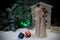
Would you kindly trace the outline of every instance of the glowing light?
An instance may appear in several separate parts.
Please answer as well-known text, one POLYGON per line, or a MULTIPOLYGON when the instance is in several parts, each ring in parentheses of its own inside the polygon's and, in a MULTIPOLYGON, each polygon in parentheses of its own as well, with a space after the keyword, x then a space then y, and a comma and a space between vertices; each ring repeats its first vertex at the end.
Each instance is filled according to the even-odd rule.
POLYGON ((22 22, 24 21, 20 22, 20 26, 21 25, 25 27, 29 27, 30 23, 30 19, 26 19, 26 21, 22 22))

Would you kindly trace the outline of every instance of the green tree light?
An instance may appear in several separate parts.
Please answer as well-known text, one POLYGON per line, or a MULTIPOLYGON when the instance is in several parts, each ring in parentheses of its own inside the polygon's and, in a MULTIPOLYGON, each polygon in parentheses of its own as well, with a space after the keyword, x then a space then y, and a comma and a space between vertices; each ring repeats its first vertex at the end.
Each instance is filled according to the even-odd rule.
POLYGON ((24 21, 20 22, 20 26, 21 25, 24 27, 28 27, 30 24, 30 19, 27 19, 23 22, 24 21))

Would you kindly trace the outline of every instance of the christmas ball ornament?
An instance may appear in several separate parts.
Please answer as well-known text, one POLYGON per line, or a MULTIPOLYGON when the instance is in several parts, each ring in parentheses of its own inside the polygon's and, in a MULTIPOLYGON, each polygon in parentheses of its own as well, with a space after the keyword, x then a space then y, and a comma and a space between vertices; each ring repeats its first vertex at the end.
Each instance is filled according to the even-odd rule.
POLYGON ((24 38, 24 34, 22 32, 20 33, 19 33, 18 37, 19 39, 23 39, 24 38))
POLYGON ((30 31, 26 31, 28 32, 25 32, 26 37, 31 37, 31 35, 30 31))

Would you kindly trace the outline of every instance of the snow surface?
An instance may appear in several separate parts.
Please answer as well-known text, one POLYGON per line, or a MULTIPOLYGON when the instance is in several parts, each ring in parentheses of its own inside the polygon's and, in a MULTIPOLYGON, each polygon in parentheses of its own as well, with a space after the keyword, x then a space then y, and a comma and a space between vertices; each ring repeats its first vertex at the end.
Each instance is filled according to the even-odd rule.
POLYGON ((0 40, 60 40, 60 33, 54 33, 50 32, 50 29, 46 29, 47 31, 47 38, 39 38, 35 37, 35 30, 33 28, 33 30, 22 28, 24 29, 20 29, 16 30, 16 32, 9 31, 7 32, 0 31, 0 40), (30 38, 23 37, 25 38, 22 39, 18 39, 18 35, 20 32, 24 33, 29 30, 31 33, 32 34, 30 38))

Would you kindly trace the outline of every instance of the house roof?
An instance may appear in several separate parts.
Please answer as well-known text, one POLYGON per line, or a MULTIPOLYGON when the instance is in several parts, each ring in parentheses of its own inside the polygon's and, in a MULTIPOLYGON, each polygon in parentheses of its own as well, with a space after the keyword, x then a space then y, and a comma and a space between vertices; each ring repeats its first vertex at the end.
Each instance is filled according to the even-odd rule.
MULTIPOLYGON (((43 2, 40 2, 36 4, 40 4, 45 6, 52 7, 53 7, 53 6, 43 2)), ((30 7, 32 8, 36 6, 37 5, 35 4, 30 7)))

